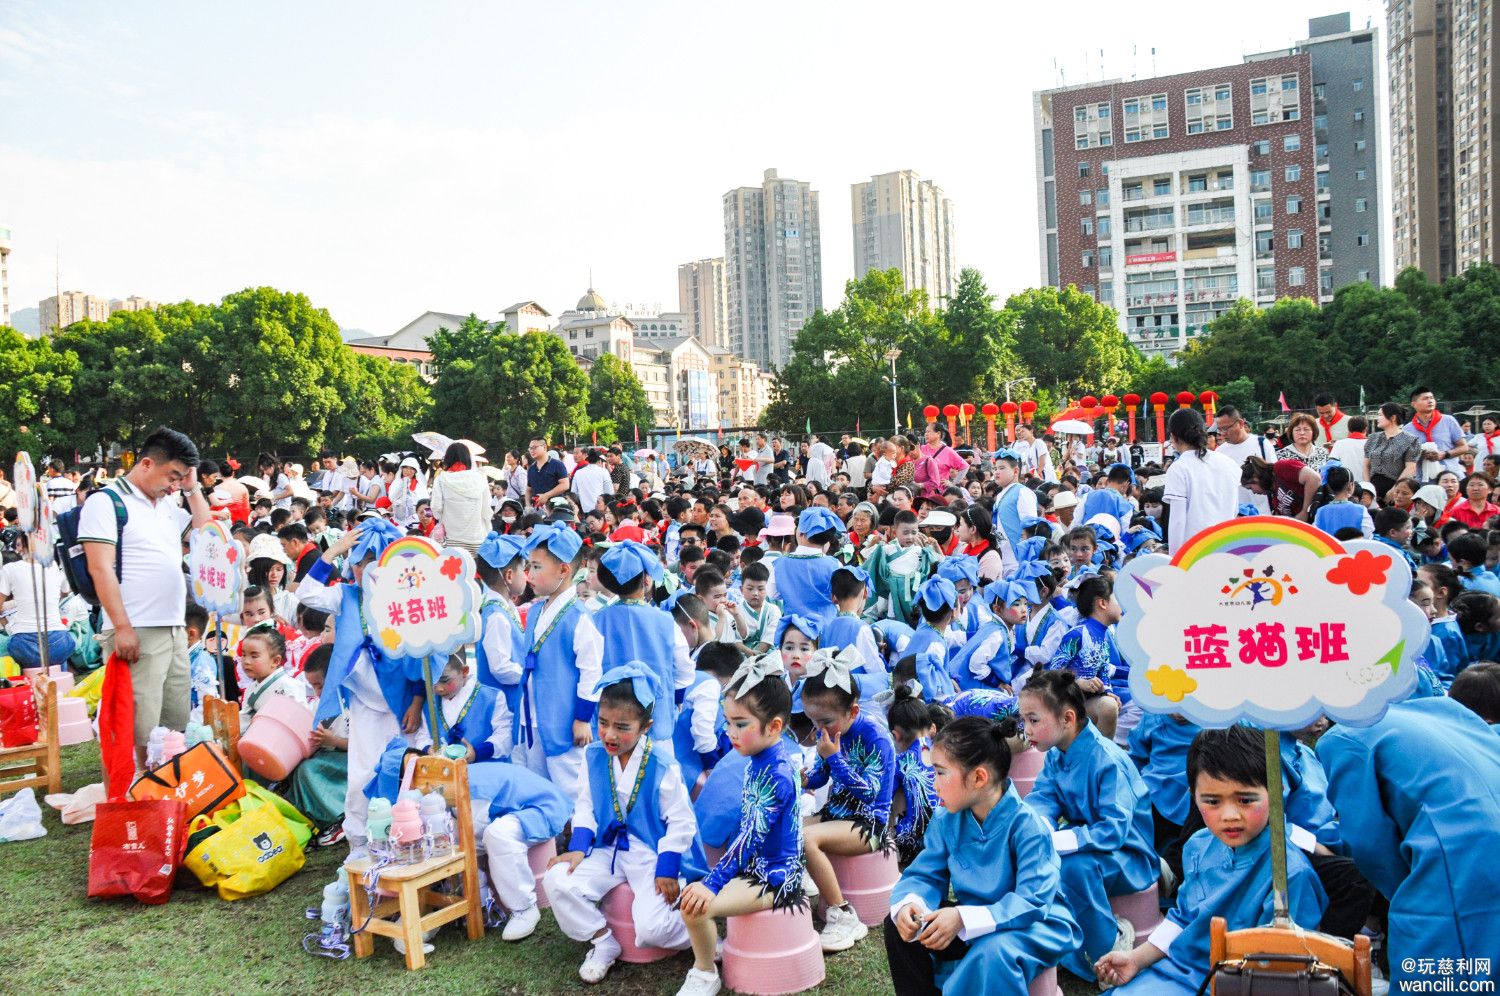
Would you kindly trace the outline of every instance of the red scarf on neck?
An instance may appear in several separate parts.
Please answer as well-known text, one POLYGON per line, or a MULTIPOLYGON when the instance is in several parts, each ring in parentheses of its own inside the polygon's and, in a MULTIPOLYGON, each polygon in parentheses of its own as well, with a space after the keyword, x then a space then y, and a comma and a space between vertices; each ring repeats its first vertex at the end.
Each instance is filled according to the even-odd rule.
POLYGON ((1433 436, 1437 427, 1441 422, 1442 414, 1436 411, 1434 411, 1429 422, 1425 425, 1414 415, 1410 424, 1430 443, 1435 442, 1433 436))
POLYGON ((1331 420, 1326 421, 1319 417, 1318 420, 1324 431, 1326 440, 1330 444, 1333 440, 1331 428, 1346 417, 1342 411, 1338 411, 1335 417, 1331 420))
POLYGON ((976 557, 980 557, 994 547, 989 541, 981 539, 978 543, 966 545, 963 552, 967 555, 976 557))

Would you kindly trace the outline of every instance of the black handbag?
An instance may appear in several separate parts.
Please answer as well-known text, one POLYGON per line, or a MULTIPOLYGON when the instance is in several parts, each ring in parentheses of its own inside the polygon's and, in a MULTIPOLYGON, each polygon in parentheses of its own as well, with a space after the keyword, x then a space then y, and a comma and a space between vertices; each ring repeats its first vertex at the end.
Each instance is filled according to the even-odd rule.
POLYGON ((1214 996, 1355 996, 1355 990, 1341 972, 1310 955, 1253 954, 1231 961, 1223 961, 1215 966, 1198 990, 1198 996, 1211 991, 1214 996))

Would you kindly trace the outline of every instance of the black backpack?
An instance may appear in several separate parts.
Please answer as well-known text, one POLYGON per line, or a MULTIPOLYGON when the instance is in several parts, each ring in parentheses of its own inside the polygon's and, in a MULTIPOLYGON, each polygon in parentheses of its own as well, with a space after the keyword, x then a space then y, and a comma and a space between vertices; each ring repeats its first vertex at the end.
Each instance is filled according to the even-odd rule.
MULTIPOLYGON (((72 590, 79 595, 91 606, 100 607, 100 600, 88 568, 84 546, 78 539, 79 522, 84 507, 80 504, 56 517, 57 537, 55 544, 55 556, 72 590)), ((117 580, 122 578, 123 532, 128 518, 128 512, 120 495, 113 488, 105 487, 102 492, 108 495, 114 506, 117 529, 115 561, 115 572, 117 580)))

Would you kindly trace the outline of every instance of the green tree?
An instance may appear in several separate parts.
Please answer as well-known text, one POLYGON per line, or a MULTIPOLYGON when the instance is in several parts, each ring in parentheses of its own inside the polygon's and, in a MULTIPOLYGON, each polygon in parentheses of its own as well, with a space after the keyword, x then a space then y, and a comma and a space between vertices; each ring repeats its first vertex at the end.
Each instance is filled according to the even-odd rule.
POLYGON ((71 461, 71 450, 66 433, 59 428, 60 418, 73 402, 79 363, 76 355, 55 349, 49 337, 29 339, 10 326, 0 326, 0 454, 4 454, 0 466, 9 471, 11 459, 18 450, 26 450, 38 464, 44 455, 65 454, 71 461))
POLYGON ((1044 287, 1024 291, 1009 298, 1004 308, 1014 316, 1015 351, 1040 388, 1075 397, 1109 391, 1129 382, 1143 359, 1118 327, 1116 311, 1070 285, 1063 289, 1044 287))
POLYGON ((1015 350, 1015 313, 994 307, 995 297, 989 293, 981 274, 976 269, 966 268, 961 271, 958 287, 941 315, 945 332, 944 349, 937 351, 936 363, 927 366, 921 387, 935 404, 972 402, 977 405, 1005 398, 1005 383, 1025 374, 1015 350))
POLYGON ((649 428, 655 424, 656 415, 645 390, 632 368, 612 353, 604 353, 595 360, 589 372, 589 388, 586 408, 591 433, 597 429, 601 441, 614 441, 620 427, 641 426, 649 428))
POLYGON ((439 369, 433 392, 435 407, 433 418, 437 430, 452 436, 473 438, 490 449, 520 448, 529 437, 540 434, 555 442, 582 433, 589 423, 585 405, 590 382, 559 337, 539 330, 519 335, 489 333, 486 341, 469 321, 451 338, 439 335, 430 340, 439 369))
POLYGON ((467 412, 470 397, 483 392, 483 385, 476 380, 476 369, 480 360, 489 350, 496 333, 490 326, 471 313, 457 329, 440 328, 428 338, 428 347, 432 354, 436 378, 432 390, 433 409, 432 422, 435 429, 454 438, 466 438, 474 430, 467 412))
POLYGON ((356 369, 352 394, 344 399, 345 405, 329 418, 326 445, 345 452, 402 449, 409 447, 411 433, 426 426, 432 407, 431 391, 414 366, 367 354, 353 353, 356 369))

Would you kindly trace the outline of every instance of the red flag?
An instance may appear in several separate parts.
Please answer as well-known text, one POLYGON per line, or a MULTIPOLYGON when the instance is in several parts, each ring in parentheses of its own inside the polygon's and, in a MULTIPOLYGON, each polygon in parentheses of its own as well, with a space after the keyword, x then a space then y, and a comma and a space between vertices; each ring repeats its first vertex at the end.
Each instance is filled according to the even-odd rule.
POLYGON ((639 444, 640 440, 638 424, 633 423, 634 437, 634 443, 639 444))
POLYGON ((860 427, 860 418, 857 414, 856 421, 856 436, 862 435, 860 427))
POLYGON ((1291 410, 1287 403, 1284 394, 1283 390, 1279 395, 1279 400, 1282 413, 1283 412, 1290 412, 1291 410))
POLYGON ((591 435, 593 445, 597 445, 597 431, 598 430, 594 429, 591 435))

